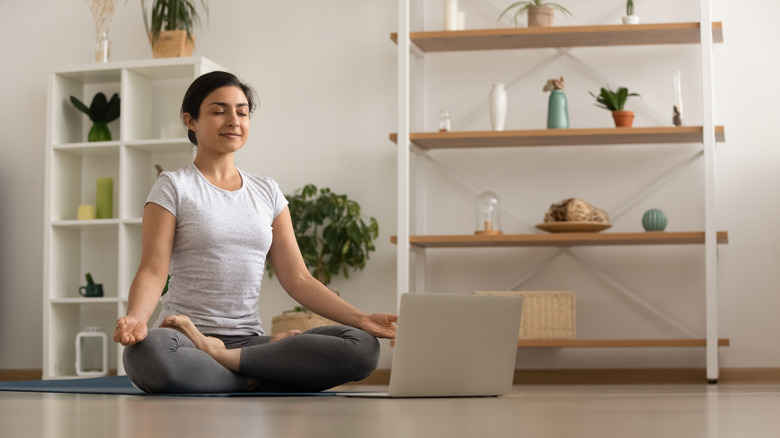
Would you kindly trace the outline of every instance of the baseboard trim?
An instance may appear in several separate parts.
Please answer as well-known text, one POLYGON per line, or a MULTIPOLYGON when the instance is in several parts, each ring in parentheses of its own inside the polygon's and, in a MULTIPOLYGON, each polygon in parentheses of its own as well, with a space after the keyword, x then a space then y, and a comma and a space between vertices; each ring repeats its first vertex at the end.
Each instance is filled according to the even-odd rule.
POLYGON ((0 381, 13 381, 36 380, 42 380, 42 369, 0 369, 0 381))
MULTIPOLYGON (((516 370, 514 376, 514 384, 694 384, 707 383, 706 368, 670 368, 659 369, 564 369, 542 370, 516 370)), ((780 383, 780 368, 721 368, 719 375, 718 383, 780 383)), ((386 369, 375 370, 368 378, 354 383, 366 385, 384 385, 389 384, 390 370, 386 369)))
MULTIPOLYGON (((703 368, 670 368, 668 369, 565 369, 543 370, 516 370, 514 376, 514 384, 688 384, 707 383, 706 370, 703 368)), ((780 383, 780 368, 766 368, 721 368, 718 382, 723 383, 780 383)), ((0 381, 42 380, 42 369, 0 369, 0 381)), ((378 369, 365 379, 353 383, 364 385, 388 385, 390 378, 390 369, 378 369)))

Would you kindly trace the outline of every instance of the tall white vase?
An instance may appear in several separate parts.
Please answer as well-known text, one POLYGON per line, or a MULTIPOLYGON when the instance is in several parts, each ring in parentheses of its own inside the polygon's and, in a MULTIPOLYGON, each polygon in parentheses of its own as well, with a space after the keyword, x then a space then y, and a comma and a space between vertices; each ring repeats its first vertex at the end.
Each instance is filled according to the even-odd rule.
POLYGON ((491 128, 496 131, 503 131, 505 124, 507 108, 507 93, 503 83, 494 83, 489 95, 489 110, 490 114, 491 128))
POLYGON ((458 30, 458 0, 443 0, 443 7, 444 29, 449 31, 458 30))

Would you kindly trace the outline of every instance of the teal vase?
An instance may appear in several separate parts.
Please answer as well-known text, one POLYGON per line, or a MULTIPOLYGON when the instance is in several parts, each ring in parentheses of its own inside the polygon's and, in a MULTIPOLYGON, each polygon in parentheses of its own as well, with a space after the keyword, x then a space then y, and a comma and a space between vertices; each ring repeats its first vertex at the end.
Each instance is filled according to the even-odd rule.
POLYGON ((548 107, 547 129, 568 129, 569 127, 568 107, 566 95, 564 94, 563 90, 556 89, 551 91, 548 107))
POLYGON ((88 134, 88 142, 109 141, 112 139, 110 131, 106 123, 100 122, 94 122, 93 125, 88 134))
POLYGON ((666 229, 667 223, 667 218, 664 212, 656 208, 648 210, 643 214, 642 220, 642 224, 643 228, 647 231, 662 231, 666 229))

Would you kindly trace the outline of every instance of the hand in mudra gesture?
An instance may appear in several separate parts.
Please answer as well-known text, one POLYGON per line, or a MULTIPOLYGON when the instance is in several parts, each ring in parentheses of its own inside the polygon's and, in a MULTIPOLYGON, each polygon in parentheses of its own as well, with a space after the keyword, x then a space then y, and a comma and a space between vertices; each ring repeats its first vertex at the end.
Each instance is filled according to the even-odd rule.
POLYGON ((363 319, 357 328, 359 328, 369 333, 378 338, 395 339, 396 333, 396 327, 395 323, 399 320, 397 315, 381 313, 374 313, 363 319))
POLYGON ((124 346, 135 344, 143 340, 147 335, 147 327, 145 323, 132 316, 125 316, 118 319, 113 336, 114 341, 124 346))

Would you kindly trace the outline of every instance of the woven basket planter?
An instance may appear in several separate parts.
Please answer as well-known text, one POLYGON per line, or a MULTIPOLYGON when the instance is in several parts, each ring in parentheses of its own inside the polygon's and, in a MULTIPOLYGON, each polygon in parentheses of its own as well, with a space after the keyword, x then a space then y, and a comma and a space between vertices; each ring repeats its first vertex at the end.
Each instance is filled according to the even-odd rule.
POLYGON ((188 39, 186 30, 174 30, 172 31, 161 31, 157 40, 155 42, 151 33, 149 35, 149 40, 152 45, 153 53, 154 58, 187 57, 192 56, 196 37, 193 34, 192 39, 188 39))

